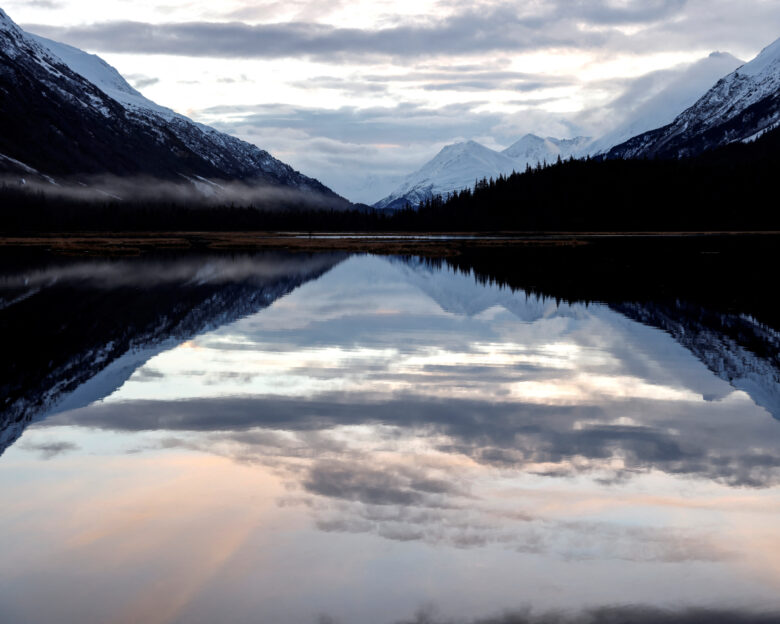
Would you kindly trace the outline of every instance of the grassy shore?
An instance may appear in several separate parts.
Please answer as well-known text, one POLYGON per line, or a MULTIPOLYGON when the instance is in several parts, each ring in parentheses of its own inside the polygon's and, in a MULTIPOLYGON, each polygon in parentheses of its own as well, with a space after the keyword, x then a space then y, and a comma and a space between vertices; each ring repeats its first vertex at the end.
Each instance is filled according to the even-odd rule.
POLYGON ((435 256, 457 255, 463 248, 529 248, 574 247, 586 245, 621 247, 634 245, 656 247, 686 241, 694 247, 704 245, 751 246, 750 241, 761 241, 762 247, 769 241, 780 241, 780 232, 653 232, 631 233, 594 232, 586 233, 530 233, 508 232, 486 233, 454 232, 445 234, 395 233, 348 233, 254 232, 207 232, 95 233, 91 232, 21 236, 0 236, 0 251, 5 255, 17 251, 45 251, 56 255, 119 256, 171 251, 176 252, 196 251, 209 252, 248 252, 268 250, 282 250, 304 252, 339 251, 365 253, 435 256))

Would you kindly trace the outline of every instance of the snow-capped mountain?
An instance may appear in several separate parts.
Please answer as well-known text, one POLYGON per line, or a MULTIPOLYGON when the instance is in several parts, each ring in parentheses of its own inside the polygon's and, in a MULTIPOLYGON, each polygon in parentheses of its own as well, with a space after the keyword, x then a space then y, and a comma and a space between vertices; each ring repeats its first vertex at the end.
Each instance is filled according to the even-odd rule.
POLYGON ((656 93, 650 92, 644 101, 635 108, 623 123, 589 145, 588 150, 591 155, 603 153, 611 148, 645 132, 668 125, 683 111, 689 108, 719 80, 741 66, 743 62, 730 54, 721 52, 714 52, 708 56, 688 66, 656 93))
POLYGON ((349 204, 319 182, 300 173, 253 145, 193 121, 149 100, 128 84, 116 70, 98 57, 69 46, 24 32, 0 9, 0 128, 0 173, 36 175, 45 180, 81 182, 103 175, 122 176, 142 176, 179 182, 188 180, 216 188, 215 183, 242 182, 250 185, 291 189, 333 204, 349 204))
POLYGON ((735 142, 749 140, 780 124, 780 38, 762 51, 756 58, 720 80, 702 97, 678 116, 668 125, 634 137, 626 142, 611 149, 606 155, 610 158, 661 157, 669 158, 691 156, 712 148, 735 142))
POLYGON ((564 140, 552 138, 544 138, 528 134, 500 153, 474 141, 469 141, 446 146, 430 161, 418 170, 407 176, 394 192, 374 204, 374 208, 390 210, 402 209, 408 204, 416 206, 421 202, 437 195, 445 196, 450 193, 474 186, 476 180, 510 174, 514 171, 523 171, 529 165, 533 166, 543 162, 554 162, 558 157, 565 158, 582 155, 591 139, 583 137, 564 140))
POLYGON ((500 153, 490 149, 474 141, 470 141, 446 146, 430 161, 417 171, 406 177, 396 190, 387 197, 374 204, 375 209, 394 209, 403 208, 408 203, 414 206, 436 195, 442 195, 474 185, 476 179, 511 173, 517 166, 514 160, 500 153))

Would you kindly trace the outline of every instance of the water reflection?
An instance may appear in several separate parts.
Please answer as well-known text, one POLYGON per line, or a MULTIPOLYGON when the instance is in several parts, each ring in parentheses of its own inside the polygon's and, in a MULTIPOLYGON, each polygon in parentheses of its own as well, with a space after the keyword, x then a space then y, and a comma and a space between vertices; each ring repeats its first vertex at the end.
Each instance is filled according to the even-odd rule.
MULTIPOLYGON (((77 355, 84 377, 71 381, 69 364, 57 364, 20 391, 7 420, 8 441, 38 417, 0 461, 0 491, 9 504, 0 526, 6 560, 0 569, 0 605, 20 621, 44 621, 64 612, 74 621, 247 621, 324 622, 406 621, 420 604, 437 603, 437 615, 421 610, 415 622, 473 621, 496 613, 495 622, 574 621, 774 621, 760 614, 778 609, 780 532, 773 521, 780 509, 775 333, 746 317, 732 318, 690 306, 659 303, 568 304, 474 280, 472 275, 418 260, 329 256, 251 260, 160 268, 158 275, 179 275, 150 297, 155 288, 123 283, 138 271, 114 263, 104 284, 83 269, 89 301, 126 302, 123 288, 159 305, 125 334, 125 350, 110 350, 113 359, 88 357, 115 334, 81 334, 77 355), (187 308, 172 325, 159 322, 178 301, 187 308), (586 615, 537 616, 532 614, 562 608, 586 615), (52 380, 59 386, 42 401, 34 393, 52 380), (29 587, 39 588, 59 610, 41 603, 29 587), (651 604, 653 609, 601 608, 614 605, 651 604), (83 586, 99 590, 99 599, 88 601, 83 586)), ((74 278, 50 282, 26 299, 15 291, 4 313, 53 289, 72 293, 74 278)), ((136 316, 117 311, 123 325, 136 316)))
POLYGON ((314 279, 345 258, 344 254, 298 255, 263 254, 255 257, 82 262, 72 261, 43 262, 31 268, 11 269, 0 275, 0 328, 5 356, 0 360, 0 389, 2 393, 2 416, 0 434, 0 453, 13 443, 33 418, 57 405, 61 410, 99 400, 123 383, 147 359, 201 332, 214 328, 263 308, 308 280, 314 279))

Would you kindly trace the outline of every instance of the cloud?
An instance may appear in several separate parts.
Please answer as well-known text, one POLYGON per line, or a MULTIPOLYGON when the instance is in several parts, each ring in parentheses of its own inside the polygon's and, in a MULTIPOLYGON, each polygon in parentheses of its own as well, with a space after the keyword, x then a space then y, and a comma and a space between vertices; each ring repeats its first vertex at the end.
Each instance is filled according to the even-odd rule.
POLYGON ((459 488, 443 479, 432 477, 412 467, 386 467, 382 470, 375 470, 365 465, 358 465, 341 462, 330 461, 315 463, 309 470, 308 476, 303 480, 302 485, 305 490, 311 493, 332 498, 357 501, 370 505, 411 505, 442 506, 440 495, 463 495, 459 488))
MULTIPOLYGON (((637 605, 608 606, 577 612, 565 611, 533 612, 530 608, 471 620, 467 624, 772 624, 780 620, 780 613, 757 610, 741 609, 692 608, 676 610, 637 605)), ((421 607, 411 618, 399 621, 394 624, 466 624, 463 619, 451 619, 439 616, 434 606, 421 607)))
POLYGON ((303 89, 326 89, 339 91, 350 94, 361 94, 370 93, 374 94, 385 93, 388 91, 388 86, 358 79, 348 79, 331 76, 320 76, 306 79, 307 80, 293 82, 292 85, 303 89))
MULTIPOLYGON (((604 479, 616 481, 655 470, 670 474, 708 479, 736 487, 767 488, 780 482, 780 459, 772 450, 772 440, 757 439, 750 445, 731 445, 722 436, 715 439, 673 419, 653 426, 629 426, 610 423, 617 415, 648 408, 632 401, 615 401, 610 405, 561 406, 495 401, 456 399, 436 399, 412 395, 395 395, 385 398, 355 392, 322 394, 310 400, 276 396, 168 401, 138 401, 100 404, 48 418, 45 425, 76 425, 124 431, 232 432, 231 441, 240 443, 238 449, 229 451, 244 460, 252 455, 251 447, 258 446, 257 454, 264 456, 277 443, 273 437, 257 438, 257 429, 293 432, 323 432, 348 425, 382 425, 418 435, 443 435, 438 447, 441 452, 467 457, 479 464, 503 469, 522 470, 532 466, 549 466, 531 469, 540 475, 555 477, 592 473, 606 475, 604 479)), ((349 480, 343 466, 331 466, 330 472, 312 473, 305 482, 311 491, 334 494, 336 486, 353 496, 374 491, 369 478, 379 478, 368 473, 363 479, 349 480)), ((398 485, 407 477, 384 475, 383 489, 411 499, 419 495, 419 488, 398 485)), ((291 443, 294 450, 312 444, 309 456, 319 456, 324 437, 291 443)), ((276 456, 289 455, 286 444, 272 453, 276 456)), ((656 405, 661 412, 675 404, 658 401, 656 405)), ((690 409, 713 410, 713 405, 690 409)))
MULTIPOLYGON (((727 549, 717 544, 706 531, 646 526, 625 526, 607 522, 558 520, 515 509, 509 511, 492 507, 496 500, 469 496, 459 481, 468 471, 438 468, 441 476, 437 478, 425 464, 425 458, 420 456, 418 465, 406 464, 402 467, 379 456, 369 460, 313 462, 300 485, 313 499, 284 500, 283 505, 305 504, 319 530, 337 533, 370 533, 392 541, 416 541, 465 549, 499 545, 506 549, 527 553, 546 553, 572 560, 607 558, 634 561, 718 561, 731 557, 727 549)), ((293 484, 299 477, 298 466, 289 472, 293 484)))
MULTIPOLYGON (((317 21, 293 21, 253 24, 220 21, 153 24, 128 21, 120 21, 78 26, 29 25, 32 31, 81 46, 104 51, 232 58, 314 58, 322 60, 349 59, 356 63, 370 62, 378 58, 419 58, 458 55, 549 50, 610 50, 641 51, 665 49, 691 49, 716 39, 706 31, 705 25, 728 20, 749 21, 768 31, 770 26, 757 21, 764 15, 777 27, 776 2, 753 3, 744 10, 722 1, 704 3, 700 0, 610 1, 579 0, 574 2, 558 0, 524 7, 511 2, 449 3, 454 12, 444 17, 426 16, 422 19, 369 28, 346 28, 317 21), (620 28, 638 25, 642 30, 629 37, 620 28)), ((755 33, 738 33, 732 24, 721 23, 718 28, 724 43, 754 41, 755 33)), ((244 12, 233 17, 243 19, 251 16, 244 12)))
POLYGON ((349 59, 354 62, 370 62, 378 57, 392 58, 421 57, 506 51, 524 51, 545 48, 592 48, 604 45, 607 37, 600 33, 580 33, 572 22, 552 31, 539 28, 538 20, 518 18, 514 10, 509 6, 496 9, 485 15, 468 12, 428 25, 406 25, 374 30, 345 28, 310 22, 250 25, 242 23, 202 22, 158 24, 125 21, 109 22, 84 26, 52 26, 40 24, 26 25, 27 29, 47 37, 68 42, 81 47, 109 52, 158 54, 224 58, 276 58, 303 57, 327 60, 349 59))
POLYGON ((24 0, 25 6, 30 7, 42 9, 58 9, 64 7, 64 2, 57 0, 24 0))
POLYGON ((138 74, 129 74, 124 77, 131 83, 133 87, 140 90, 145 88, 159 83, 161 79, 138 74))
POLYGON ((45 460, 49 460, 57 456, 78 450, 79 446, 70 442, 42 442, 38 443, 26 442, 19 445, 19 448, 40 453, 41 458, 45 460))
MULTIPOLYGON (((448 105, 433 106, 411 101, 402 101, 392 105, 363 107, 347 105, 336 108, 293 106, 278 103, 247 106, 217 106, 195 111, 195 119, 264 147, 300 170, 309 172, 339 193, 354 201, 374 203, 392 191, 403 177, 435 156, 442 147, 456 141, 475 139, 493 145, 509 145, 527 132, 556 136, 576 136, 580 130, 564 120, 536 110, 525 110, 522 115, 485 110, 486 100, 471 99, 448 105)), ((374 85, 389 86, 396 77, 360 74, 353 78, 328 82, 329 87, 347 90, 354 88, 372 90, 374 85)), ((443 79, 452 80, 452 74, 438 72, 413 74, 409 78, 435 84, 443 79)), ((506 80, 505 74, 484 72, 475 74, 477 80, 496 81, 496 86, 506 80)), ((543 79, 545 87, 558 86, 561 79, 543 79)))

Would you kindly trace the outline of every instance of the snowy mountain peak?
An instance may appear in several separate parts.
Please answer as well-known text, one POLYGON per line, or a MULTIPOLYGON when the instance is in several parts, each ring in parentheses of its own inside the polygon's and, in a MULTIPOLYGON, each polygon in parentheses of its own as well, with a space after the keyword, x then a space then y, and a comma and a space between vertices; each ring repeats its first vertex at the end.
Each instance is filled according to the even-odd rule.
POLYGON ((685 110, 667 125, 634 137, 610 150, 606 156, 613 158, 655 157, 682 157, 696 155, 708 149, 735 142, 749 140, 780 124, 780 39, 765 48, 754 60, 739 67, 721 79, 691 106, 685 110))
POLYGON ((483 164, 489 167, 497 165, 500 167, 510 164, 504 158, 499 157, 501 155, 477 142, 472 140, 449 145, 444 147, 435 158, 420 170, 434 171, 444 167, 449 167, 455 164, 462 165, 466 160, 477 164, 483 164))
POLYGON ((533 148, 538 148, 545 144, 545 139, 533 134, 526 134, 521 138, 503 151, 502 153, 511 156, 514 154, 521 153, 533 148))
POLYGON ((522 161, 523 169, 526 163, 534 165, 537 163, 546 161, 553 156, 557 157, 559 153, 556 145, 548 140, 532 134, 527 134, 502 152, 502 153, 514 159, 522 161))
POLYGON ((534 166, 539 163, 548 162, 554 162, 558 157, 565 158, 583 155, 583 151, 591 142, 590 137, 577 137, 570 139, 559 139, 552 137, 543 138, 533 134, 527 134, 502 152, 504 154, 517 161, 522 170, 527 165, 534 166))
POLYGON ((444 146, 436 156, 422 167, 405 178, 394 193, 376 203, 375 207, 381 209, 399 209, 409 204, 414 206, 436 195, 446 196, 447 194, 473 186, 477 179, 488 178, 511 173, 516 167, 516 163, 509 157, 490 149, 475 141, 471 140, 444 146))
POLYGON ((417 171, 409 175, 394 192, 373 205, 379 209, 399 209, 409 204, 414 206, 436 195, 445 196, 450 193, 472 187, 476 181, 485 178, 496 178, 544 162, 552 163, 559 157, 580 156, 591 140, 585 136, 562 140, 550 137, 542 138, 532 134, 528 134, 500 153, 472 140, 446 146, 430 161, 417 171))

